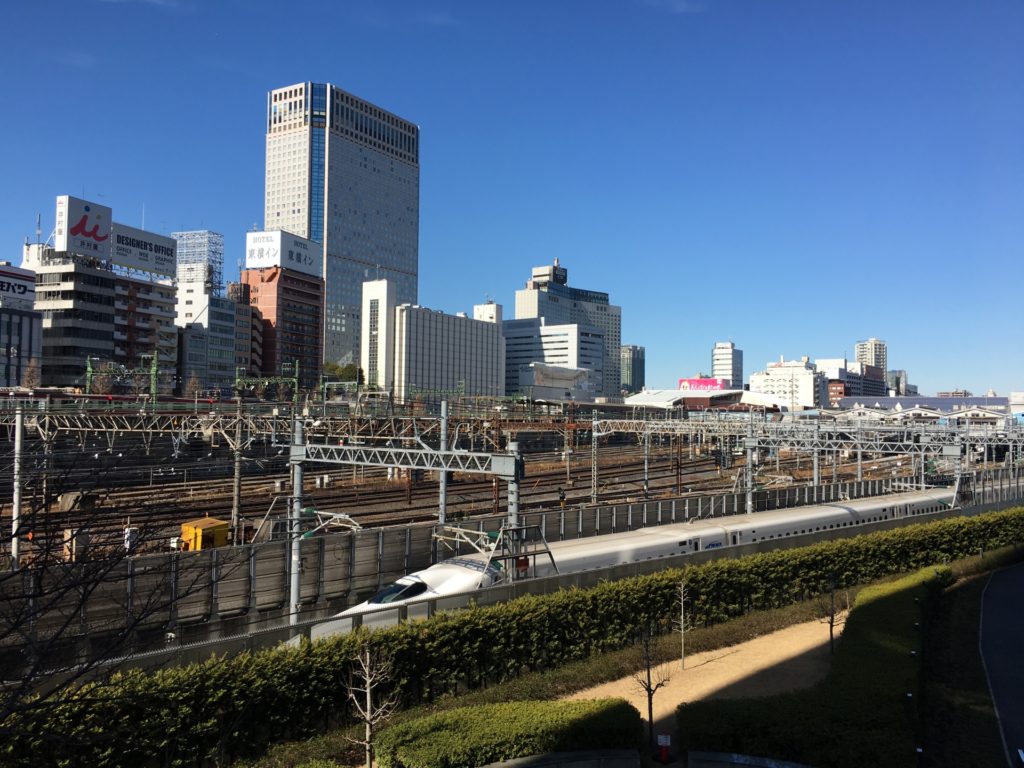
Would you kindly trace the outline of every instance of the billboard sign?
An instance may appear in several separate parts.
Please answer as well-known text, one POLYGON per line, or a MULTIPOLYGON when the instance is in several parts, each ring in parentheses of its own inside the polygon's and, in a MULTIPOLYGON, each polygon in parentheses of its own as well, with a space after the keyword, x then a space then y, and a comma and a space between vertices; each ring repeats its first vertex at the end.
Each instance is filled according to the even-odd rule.
POLYGON ((322 246, 318 243, 281 230, 269 231, 246 232, 246 268, 255 269, 270 267, 279 267, 295 270, 316 277, 322 277, 322 246))
POLYGON ((6 267, 0 266, 0 306, 32 310, 35 297, 35 277, 32 271, 11 267, 6 267))
POLYGON ((112 211, 108 207, 66 195, 57 197, 56 207, 55 250, 85 255, 93 255, 103 259, 110 258, 111 241, 112 211))
POLYGON ((112 226, 112 238, 111 261, 115 264, 137 270, 169 276, 175 276, 177 243, 175 239, 152 233, 115 222, 112 226))
POLYGON ((727 389, 727 380, 719 378, 682 378, 678 380, 678 389, 685 391, 699 391, 703 392, 710 391, 721 391, 727 389))

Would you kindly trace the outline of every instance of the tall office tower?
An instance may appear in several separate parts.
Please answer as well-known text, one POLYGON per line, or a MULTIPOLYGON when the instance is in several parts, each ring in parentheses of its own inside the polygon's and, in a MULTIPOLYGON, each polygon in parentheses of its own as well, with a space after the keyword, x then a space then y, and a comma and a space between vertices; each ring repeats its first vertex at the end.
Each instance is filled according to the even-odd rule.
POLYGON ((857 341, 855 348, 856 362, 880 368, 884 372, 888 370, 887 361, 887 348, 885 342, 873 337, 865 341, 857 341))
POLYGON ((732 389, 743 389, 743 352, 735 347, 733 342, 717 342, 712 351, 712 377, 727 380, 732 389))
POLYGON ((620 356, 620 380, 622 390, 632 393, 640 392, 645 387, 645 347, 633 345, 622 345, 620 356))
POLYGON ((306 82, 270 91, 267 102, 265 200, 265 230, 282 229, 323 244, 323 275, 325 282, 323 356, 324 362, 359 363, 360 357, 362 283, 382 278, 394 283, 398 303, 417 303, 418 291, 419 163, 419 130, 416 125, 332 85, 306 82))
POLYGON ((552 266, 533 268, 532 275, 525 288, 516 292, 515 319, 544 318, 549 325, 576 324, 598 329, 602 332, 604 339, 603 379, 600 394, 614 396, 619 394, 620 380, 621 307, 610 304, 607 293, 574 288, 567 285, 567 270, 559 265, 556 258, 552 266))

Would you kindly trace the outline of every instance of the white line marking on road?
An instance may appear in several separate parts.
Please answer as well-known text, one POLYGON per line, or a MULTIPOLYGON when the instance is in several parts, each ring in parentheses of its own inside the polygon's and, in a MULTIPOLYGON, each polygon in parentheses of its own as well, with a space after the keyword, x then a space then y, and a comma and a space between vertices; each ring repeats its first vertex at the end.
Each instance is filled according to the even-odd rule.
POLYGON ((1018 754, 1020 758, 1022 763, 1024 763, 1024 749, 1018 749, 1018 754))

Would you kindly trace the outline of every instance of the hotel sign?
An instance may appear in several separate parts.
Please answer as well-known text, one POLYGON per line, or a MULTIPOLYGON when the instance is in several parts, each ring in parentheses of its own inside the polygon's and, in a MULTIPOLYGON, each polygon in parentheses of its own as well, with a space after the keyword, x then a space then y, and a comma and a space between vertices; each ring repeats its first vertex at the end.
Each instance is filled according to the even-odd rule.
POLYGON ((316 277, 322 277, 322 246, 318 243, 281 230, 246 233, 246 268, 253 269, 272 267, 278 267, 295 270, 316 277))

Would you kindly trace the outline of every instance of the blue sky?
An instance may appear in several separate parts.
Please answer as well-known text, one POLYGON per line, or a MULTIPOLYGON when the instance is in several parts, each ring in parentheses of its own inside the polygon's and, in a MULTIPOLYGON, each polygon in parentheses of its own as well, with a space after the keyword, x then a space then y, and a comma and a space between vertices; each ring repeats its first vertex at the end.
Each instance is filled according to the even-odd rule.
POLYGON ((236 275, 246 229, 262 224, 265 100, 268 89, 306 80, 334 83, 421 125, 420 303, 454 313, 491 297, 514 313, 514 295, 533 267, 560 257, 573 286, 606 291, 623 309, 623 342, 646 345, 648 386, 674 386, 676 378, 708 370, 714 341, 732 339, 745 353, 746 375, 777 358, 852 356, 855 341, 872 336, 888 341, 890 368, 905 368, 924 393, 950 388, 1024 390, 1024 320, 1019 308, 1024 281, 1024 5, 1020 0, 633 0, 293 2, 250 0, 7 0, 0 60, 5 73, 0 238, 14 264, 41 211, 47 236, 57 194, 74 194, 109 205, 122 223, 154 231, 209 227, 226 234, 228 275, 236 275))

